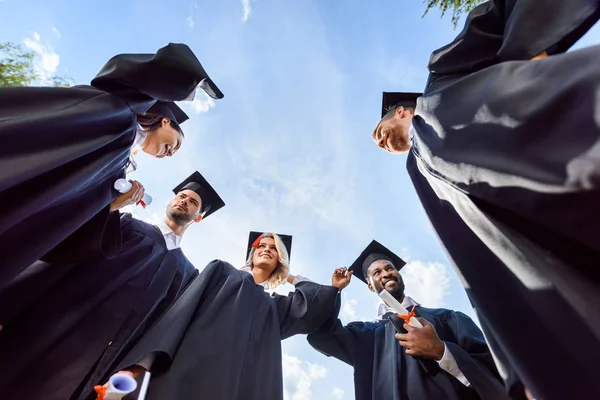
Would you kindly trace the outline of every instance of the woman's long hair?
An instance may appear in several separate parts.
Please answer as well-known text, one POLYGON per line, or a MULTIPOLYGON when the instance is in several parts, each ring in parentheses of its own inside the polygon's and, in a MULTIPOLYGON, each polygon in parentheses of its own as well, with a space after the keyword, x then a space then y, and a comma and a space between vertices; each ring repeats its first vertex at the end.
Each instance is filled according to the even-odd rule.
MULTIPOLYGON (((276 267, 268 278, 268 282, 271 289, 273 289, 286 282, 289 271, 289 256, 286 248, 282 240, 276 233, 266 232, 262 234, 261 238, 273 238, 275 242, 275 246, 278 254, 278 262, 276 267)), ((252 248, 250 252, 249 256, 243 269, 251 271, 254 267, 252 262, 254 254, 257 248, 252 248)))
POLYGON ((170 126, 178 132, 183 136, 185 136, 179 124, 175 121, 171 119, 161 115, 156 114, 146 113, 146 115, 142 115, 138 114, 137 119, 138 124, 141 125, 144 130, 149 133, 154 131, 160 127, 162 122, 161 122, 163 118, 167 118, 170 122, 170 126))

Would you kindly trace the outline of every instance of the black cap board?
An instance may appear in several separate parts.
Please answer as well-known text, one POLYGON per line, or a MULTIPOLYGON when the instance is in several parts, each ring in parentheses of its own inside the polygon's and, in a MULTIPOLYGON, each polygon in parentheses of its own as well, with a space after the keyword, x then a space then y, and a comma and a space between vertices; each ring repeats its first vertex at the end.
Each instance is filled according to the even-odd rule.
POLYGON ((383 118, 389 111, 394 110, 400 106, 416 108, 417 98, 423 95, 423 93, 409 92, 383 92, 382 101, 382 111, 381 118, 383 118))
MULTIPOLYGON (((247 260, 253 247, 257 247, 261 240, 264 232, 251 231, 249 235, 246 257, 247 260)), ((288 252, 288 259, 291 259, 292 237, 291 235, 277 234, 281 239, 288 252)))
POLYGON ((378 242, 373 240, 363 251, 360 255, 349 268, 357 278, 366 283, 367 283, 367 271, 369 267, 374 261, 382 259, 390 261, 398 271, 407 263, 387 248, 378 242))
POLYGON ((167 118, 181 124, 189 119, 188 115, 179 107, 173 102, 169 102, 157 101, 145 114, 152 114, 167 118))
POLYGON ((224 202, 218 194, 202 175, 197 170, 176 187, 172 190, 176 195, 183 190, 191 190, 197 193, 200 197, 202 201, 202 207, 201 214, 204 219, 224 206, 224 202))

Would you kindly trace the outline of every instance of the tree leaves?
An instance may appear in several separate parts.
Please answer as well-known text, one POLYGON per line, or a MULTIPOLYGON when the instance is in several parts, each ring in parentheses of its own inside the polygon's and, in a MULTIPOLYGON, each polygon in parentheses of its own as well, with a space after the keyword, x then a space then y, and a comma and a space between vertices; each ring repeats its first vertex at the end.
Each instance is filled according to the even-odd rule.
MULTIPOLYGON (((24 50, 22 46, 11 42, 0 43, 0 87, 18 87, 29 86, 35 83, 38 78, 34 66, 35 53, 24 50)), ((52 79, 52 85, 56 87, 67 87, 73 84, 72 78, 66 76, 54 76, 52 79)))

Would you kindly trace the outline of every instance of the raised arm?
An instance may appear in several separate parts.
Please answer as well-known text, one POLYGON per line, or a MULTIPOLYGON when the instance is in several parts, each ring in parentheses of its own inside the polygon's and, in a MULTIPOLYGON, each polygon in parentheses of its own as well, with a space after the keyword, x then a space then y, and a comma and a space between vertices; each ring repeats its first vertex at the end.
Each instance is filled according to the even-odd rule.
POLYGON ((476 6, 468 15, 463 29, 452 42, 432 53, 428 67, 432 74, 431 81, 441 76, 472 73, 499 62, 529 60, 547 51, 551 54, 565 52, 598 21, 600 4, 597 0, 579 0, 565 1, 543 0, 492 0, 476 6))
POLYGON ((158 50, 156 54, 120 54, 109 60, 99 73, 92 81, 92 86, 111 92, 132 91, 141 93, 157 100, 168 101, 179 101, 189 99, 198 85, 203 81, 202 87, 212 98, 222 98, 223 95, 210 79, 196 56, 186 44, 170 44, 158 50))
POLYGON ((337 318, 340 304, 340 298, 339 293, 350 283, 352 273, 347 271, 347 268, 339 268, 334 271, 332 278, 332 286, 320 285, 309 281, 305 278, 289 276, 288 281, 296 286, 296 290, 287 296, 273 295, 277 305, 282 339, 301 333, 306 334, 316 331, 324 322, 331 318, 337 318))

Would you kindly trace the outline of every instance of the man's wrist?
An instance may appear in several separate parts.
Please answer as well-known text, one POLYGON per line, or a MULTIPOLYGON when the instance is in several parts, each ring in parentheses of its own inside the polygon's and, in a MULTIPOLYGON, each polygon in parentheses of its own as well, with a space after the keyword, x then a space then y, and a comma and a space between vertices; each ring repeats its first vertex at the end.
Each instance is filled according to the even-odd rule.
POLYGON ((436 350, 434 356, 434 360, 439 361, 437 362, 441 361, 445 353, 446 349, 446 347, 443 341, 439 340, 436 346, 436 350))

